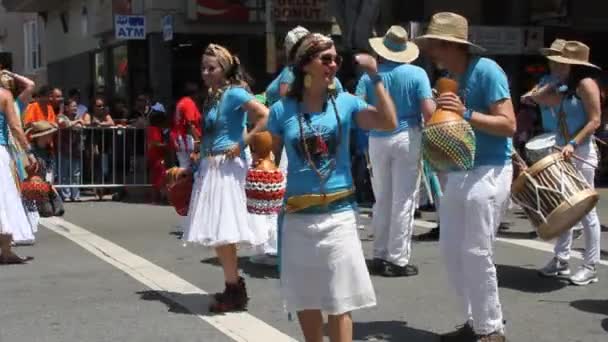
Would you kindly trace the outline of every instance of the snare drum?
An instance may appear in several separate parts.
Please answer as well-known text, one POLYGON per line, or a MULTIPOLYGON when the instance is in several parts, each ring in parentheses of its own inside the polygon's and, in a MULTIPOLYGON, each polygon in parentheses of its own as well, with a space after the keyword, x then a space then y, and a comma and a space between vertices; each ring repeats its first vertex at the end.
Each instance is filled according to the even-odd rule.
POLYGON ((555 152, 553 148, 556 144, 556 133, 546 133, 537 136, 531 139, 527 142, 525 146, 526 152, 526 156, 529 162, 533 164, 539 161, 545 157, 555 152))
POLYGON ((521 206, 531 222, 537 229, 539 237, 545 240, 551 240, 571 228, 593 209, 599 200, 599 194, 592 189, 584 178, 576 169, 572 163, 563 159, 562 153, 554 153, 537 162, 517 177, 512 186, 512 199, 521 206))

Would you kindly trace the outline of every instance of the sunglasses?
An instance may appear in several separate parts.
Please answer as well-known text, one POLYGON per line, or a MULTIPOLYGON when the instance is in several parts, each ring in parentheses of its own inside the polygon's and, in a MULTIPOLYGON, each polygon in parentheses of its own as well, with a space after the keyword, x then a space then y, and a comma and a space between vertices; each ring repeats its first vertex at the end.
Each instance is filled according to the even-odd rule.
POLYGON ((342 56, 338 55, 334 55, 329 53, 328 54, 324 54, 319 56, 319 58, 322 64, 327 66, 334 62, 338 67, 342 65, 343 60, 342 56))

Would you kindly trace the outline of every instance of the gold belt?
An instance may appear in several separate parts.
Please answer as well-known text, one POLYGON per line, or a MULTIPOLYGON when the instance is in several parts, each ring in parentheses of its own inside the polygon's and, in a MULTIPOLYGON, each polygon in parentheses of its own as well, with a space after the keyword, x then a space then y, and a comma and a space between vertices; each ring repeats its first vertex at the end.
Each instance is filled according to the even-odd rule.
POLYGON ((350 189, 327 194, 308 194, 289 197, 287 200, 286 209, 286 213, 295 213, 312 207, 321 206, 326 206, 332 203, 346 198, 350 196, 354 193, 354 190, 350 189))

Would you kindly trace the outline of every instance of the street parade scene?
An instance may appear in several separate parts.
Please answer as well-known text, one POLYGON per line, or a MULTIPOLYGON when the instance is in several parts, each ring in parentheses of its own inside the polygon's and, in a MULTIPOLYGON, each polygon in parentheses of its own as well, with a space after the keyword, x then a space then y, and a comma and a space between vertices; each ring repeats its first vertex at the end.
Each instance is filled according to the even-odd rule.
POLYGON ((299 341, 608 342, 608 73, 606 3, 600 1, 536 0, 479 1, 409 0, 256 0, 252 1, 192 0, 177 2, 149 0, 2 0, 0 11, 0 342, 75 341, 299 341))

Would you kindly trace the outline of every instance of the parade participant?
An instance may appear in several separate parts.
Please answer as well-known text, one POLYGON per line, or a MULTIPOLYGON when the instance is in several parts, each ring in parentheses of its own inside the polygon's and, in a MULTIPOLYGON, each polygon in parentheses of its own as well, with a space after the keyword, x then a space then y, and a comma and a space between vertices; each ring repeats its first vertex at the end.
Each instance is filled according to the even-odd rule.
POLYGON ((165 113, 156 111, 154 111, 150 114, 149 121, 149 125, 146 129, 148 147, 147 150, 147 160, 151 183, 154 189, 154 197, 153 201, 160 204, 164 193, 164 180, 166 172, 165 157, 168 145, 163 136, 163 130, 169 126, 169 121, 165 113))
POLYGON ((392 130, 396 128, 395 107, 377 72, 376 61, 369 55, 358 55, 358 63, 370 76, 374 84, 378 108, 371 107, 362 100, 345 92, 337 94, 331 90, 341 58, 336 52, 333 41, 328 37, 314 33, 303 38, 294 56, 294 82, 289 94, 272 107, 268 127, 273 136, 275 156, 285 147, 288 163, 285 218, 282 231, 280 257, 282 290, 288 310, 297 312, 306 342, 321 342, 324 336, 322 311, 329 315, 329 334, 331 341, 352 341, 352 311, 376 305, 374 290, 366 267, 360 240, 358 236, 350 161, 349 138, 351 127, 356 124, 365 129, 392 130))
POLYGON ((19 118, 15 112, 14 99, 10 91, 0 88, 0 185, 2 189, 0 192, 0 264, 23 264, 33 258, 22 258, 16 255, 12 250, 11 245, 13 232, 16 230, 25 230, 29 228, 27 224, 28 220, 16 185, 16 180, 11 166, 12 162, 8 149, 9 129, 22 149, 27 152, 27 159, 29 163, 29 170, 35 173, 37 165, 36 159, 31 152, 31 148, 23 131, 21 125, 19 118))
POLYGON ((31 123, 37 121, 47 121, 52 123, 56 123, 56 114, 52 107, 50 103, 52 94, 52 88, 45 86, 41 86, 37 93, 37 98, 36 102, 31 103, 27 106, 23 120, 24 125, 26 126, 31 123))
POLYGON ((451 76, 459 82, 459 95, 449 92, 439 96, 437 102, 438 108, 460 114, 474 128, 476 139, 476 151, 474 168, 468 171, 449 172, 441 201, 440 213, 441 227, 440 245, 444 256, 449 279, 458 294, 467 323, 456 332, 442 336, 442 341, 465 341, 498 342, 505 341, 502 310, 499 299, 496 269, 493 256, 495 236, 508 202, 512 177, 511 155, 512 151, 511 137, 517 128, 507 78, 503 70, 494 61, 472 55, 484 49, 468 41, 468 23, 466 18, 453 13, 444 12, 433 15, 426 34, 416 40, 425 52, 435 64, 448 70, 451 76))
MULTIPOLYGON (((424 117, 427 121, 435 110, 429 78, 423 68, 409 64, 419 57, 418 45, 408 41, 408 32, 400 26, 392 26, 383 37, 369 39, 369 43, 380 59, 379 74, 396 107, 398 115, 398 128, 391 132, 371 130, 369 142, 369 155, 373 172, 372 185, 376 201, 374 208, 372 224, 374 233, 374 258, 369 271, 385 276, 412 276, 418 274, 418 267, 410 263, 411 259, 411 243, 421 169, 421 127, 424 117)), ((377 105, 378 100, 375 95, 375 87, 368 75, 363 75, 358 83, 356 94, 373 105, 377 105)))
POLYGON ((176 152, 177 159, 180 167, 185 168, 190 167, 190 155, 194 150, 195 141, 199 141, 201 136, 201 129, 200 125, 201 119, 201 115, 194 99, 199 91, 198 87, 195 83, 189 82, 184 86, 184 96, 178 101, 171 130, 171 140, 176 152))
MULTIPOLYGON (((561 55, 546 57, 555 64, 556 82, 544 86, 532 95, 533 101, 549 106, 559 106, 557 146, 563 146, 563 156, 571 160, 587 181, 592 188, 594 186, 595 168, 598 164, 598 157, 592 136, 599 126, 601 119, 600 91, 597 81, 593 79, 599 69, 596 65, 589 63, 590 50, 588 46, 578 41, 570 41, 565 44, 561 55), (568 89, 565 94, 561 95, 558 88, 560 83, 564 83, 568 89), (574 154, 583 160, 572 158, 574 154)), ((582 219, 585 242, 584 263, 575 274, 570 277, 570 281, 576 285, 587 285, 598 281, 597 266, 600 260, 600 240, 601 228, 596 209, 595 208, 582 219)), ((558 239, 554 250, 555 256, 545 267, 540 270, 541 274, 547 276, 566 276, 570 274, 569 263, 573 231, 569 230, 558 239)))
POLYGON ((195 179, 189 213, 189 223, 185 230, 183 238, 186 242, 196 243, 215 248, 219 260, 223 268, 226 287, 223 293, 215 294, 215 300, 210 307, 211 312, 222 312, 246 309, 248 298, 244 279, 239 276, 237 261, 237 244, 260 245, 268 240, 262 233, 252 230, 247 221, 245 182, 248 167, 241 155, 251 136, 264 128, 267 120, 268 109, 257 101, 254 96, 245 90, 242 86, 244 72, 238 58, 221 45, 211 44, 203 52, 201 67, 203 80, 208 88, 208 95, 203 108, 205 115, 202 140, 200 149, 201 159, 197 175, 195 179), (246 115, 250 116, 247 120, 255 125, 248 135, 243 135, 246 115))
MULTIPOLYGON (((0 86, 8 90, 13 94, 15 101, 15 113, 19 118, 20 125, 25 104, 30 102, 35 84, 33 81, 25 77, 11 72, 7 70, 2 70, 0 77, 0 86)), ((13 232, 13 245, 21 246, 22 245, 33 245, 35 242, 35 235, 38 229, 39 217, 38 209, 35 202, 27 199, 22 196, 22 201, 26 214, 27 224, 19 224, 13 232)), ((20 145, 9 131, 9 142, 8 147, 16 169, 16 175, 20 181, 24 181, 28 175, 25 169, 24 161, 25 151, 21 149, 20 145)))

